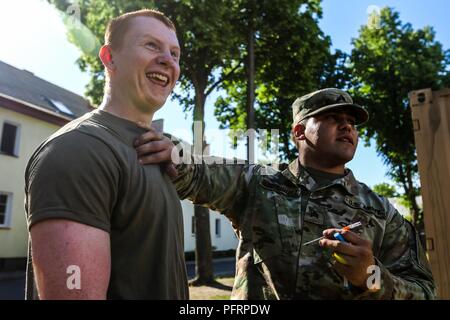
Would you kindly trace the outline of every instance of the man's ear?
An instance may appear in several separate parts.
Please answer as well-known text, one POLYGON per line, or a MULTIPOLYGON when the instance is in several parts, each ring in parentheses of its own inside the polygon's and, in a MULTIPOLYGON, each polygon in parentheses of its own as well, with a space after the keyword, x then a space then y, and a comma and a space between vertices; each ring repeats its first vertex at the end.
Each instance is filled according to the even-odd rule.
POLYGON ((307 140, 306 139, 305 132, 306 127, 302 124, 298 123, 293 127, 293 130, 292 130, 295 141, 307 140))
POLYGON ((100 49, 99 53, 99 57, 106 69, 111 72, 112 71, 114 71, 116 67, 113 60, 111 47, 108 45, 103 45, 100 49))

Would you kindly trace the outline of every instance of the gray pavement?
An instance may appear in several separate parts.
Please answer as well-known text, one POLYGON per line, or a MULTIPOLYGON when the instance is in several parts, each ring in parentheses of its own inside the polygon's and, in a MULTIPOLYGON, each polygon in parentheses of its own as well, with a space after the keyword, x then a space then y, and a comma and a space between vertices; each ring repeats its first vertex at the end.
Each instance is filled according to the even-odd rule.
POLYGON ((2 272, 0 275, 0 300, 24 300, 25 276, 25 272, 2 272))
MULTIPOLYGON (((234 275, 235 273, 235 259, 234 257, 226 258, 215 259, 213 260, 214 266, 214 275, 217 276, 223 276, 234 275)), ((191 279, 195 277, 195 262, 193 261, 188 261, 186 263, 188 279, 191 279)))

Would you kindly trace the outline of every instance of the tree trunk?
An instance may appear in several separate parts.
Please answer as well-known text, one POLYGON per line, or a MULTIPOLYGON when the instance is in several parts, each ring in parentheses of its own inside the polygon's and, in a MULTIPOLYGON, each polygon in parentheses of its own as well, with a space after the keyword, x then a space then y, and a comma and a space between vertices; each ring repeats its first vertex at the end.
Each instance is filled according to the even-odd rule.
POLYGON ((421 214, 421 210, 418 205, 416 199, 416 194, 414 186, 412 180, 412 171, 410 166, 406 164, 406 168, 403 168, 403 166, 397 166, 399 175, 399 177, 404 189, 404 193, 408 200, 410 213, 412 218, 414 227, 415 227, 419 234, 422 245, 425 246, 425 235, 423 219, 423 215, 421 214))
POLYGON ((414 225, 417 226, 419 222, 419 218, 420 210, 417 204, 416 200, 416 196, 412 180, 412 174, 411 169, 409 165, 408 166, 407 164, 405 169, 406 173, 404 177, 405 179, 405 184, 404 182, 405 190, 405 194, 406 194, 410 204, 410 209, 413 220, 414 225))
MULTIPOLYGON (((212 250, 210 228, 209 209, 196 205, 194 208, 195 224, 196 246, 195 252, 196 274, 195 278, 189 284, 193 286, 197 286, 214 283, 214 277, 212 255, 212 250)), ((205 147, 204 134, 204 110, 206 98, 204 92, 204 88, 196 88, 193 131, 194 154, 199 154, 203 155, 203 151, 205 147)))
POLYGON ((209 209, 201 206, 194 206, 195 218, 196 246, 195 252, 196 274, 195 280, 191 281, 191 285, 196 286, 214 283, 214 278, 212 258, 212 251, 210 231, 209 209))
MULTIPOLYGON (((291 152, 289 148, 290 136, 286 137, 288 138, 282 140, 286 151, 286 155, 288 162, 293 161, 295 157, 294 158, 295 153, 294 155, 295 152, 291 152)), ((297 152, 297 158, 299 155, 299 151, 297 147, 296 146, 297 152)), ((279 161, 281 161, 281 157, 279 157, 279 161)))
POLYGON ((246 61, 247 81, 247 99, 246 103, 247 119, 247 129, 249 134, 247 138, 247 159, 252 165, 255 161, 254 156, 255 151, 254 148, 254 137, 252 133, 251 129, 255 129, 254 118, 255 83, 255 70, 254 61, 255 63, 254 44, 255 41, 254 36, 254 7, 250 13, 251 17, 249 21, 247 40, 247 57, 246 61))
POLYGON ((406 175, 408 187, 408 197, 411 207, 410 209, 412 213, 414 225, 418 232, 423 246, 425 246, 426 238, 425 236, 424 223, 422 211, 419 207, 416 200, 417 195, 413 184, 412 177, 412 173, 411 166, 407 165, 406 171, 406 175))

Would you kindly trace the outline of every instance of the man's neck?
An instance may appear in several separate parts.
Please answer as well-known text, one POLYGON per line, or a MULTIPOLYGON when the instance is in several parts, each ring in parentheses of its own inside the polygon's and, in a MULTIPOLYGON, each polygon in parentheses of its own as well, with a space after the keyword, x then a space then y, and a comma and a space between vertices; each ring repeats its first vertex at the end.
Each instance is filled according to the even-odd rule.
POLYGON ((307 159, 304 157, 299 156, 298 160, 303 167, 310 168, 320 171, 333 174, 341 175, 345 174, 345 166, 344 164, 340 165, 334 165, 324 164, 318 161, 314 161, 307 159))
POLYGON ((129 103, 122 102, 118 99, 114 99, 105 95, 105 96, 99 108, 100 109, 110 113, 118 117, 126 119, 135 122, 142 122, 147 124, 151 124, 153 117, 153 113, 146 113, 142 112, 139 108, 129 103))

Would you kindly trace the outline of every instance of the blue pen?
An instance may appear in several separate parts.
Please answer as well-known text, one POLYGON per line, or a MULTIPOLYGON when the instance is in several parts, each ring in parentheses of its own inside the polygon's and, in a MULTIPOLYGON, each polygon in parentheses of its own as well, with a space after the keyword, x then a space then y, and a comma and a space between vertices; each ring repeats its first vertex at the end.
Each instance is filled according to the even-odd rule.
MULTIPOLYGON (((339 232, 335 232, 333 236, 335 239, 345 243, 347 243, 347 242, 343 236, 339 232)), ((348 264, 346 260, 342 257, 336 253, 333 253, 333 257, 339 262, 343 264, 348 264)), ((351 286, 346 277, 343 277, 344 287, 345 290, 350 290, 351 286)))
POLYGON ((338 232, 334 233, 334 238, 342 242, 347 243, 347 242, 343 236, 338 232))

